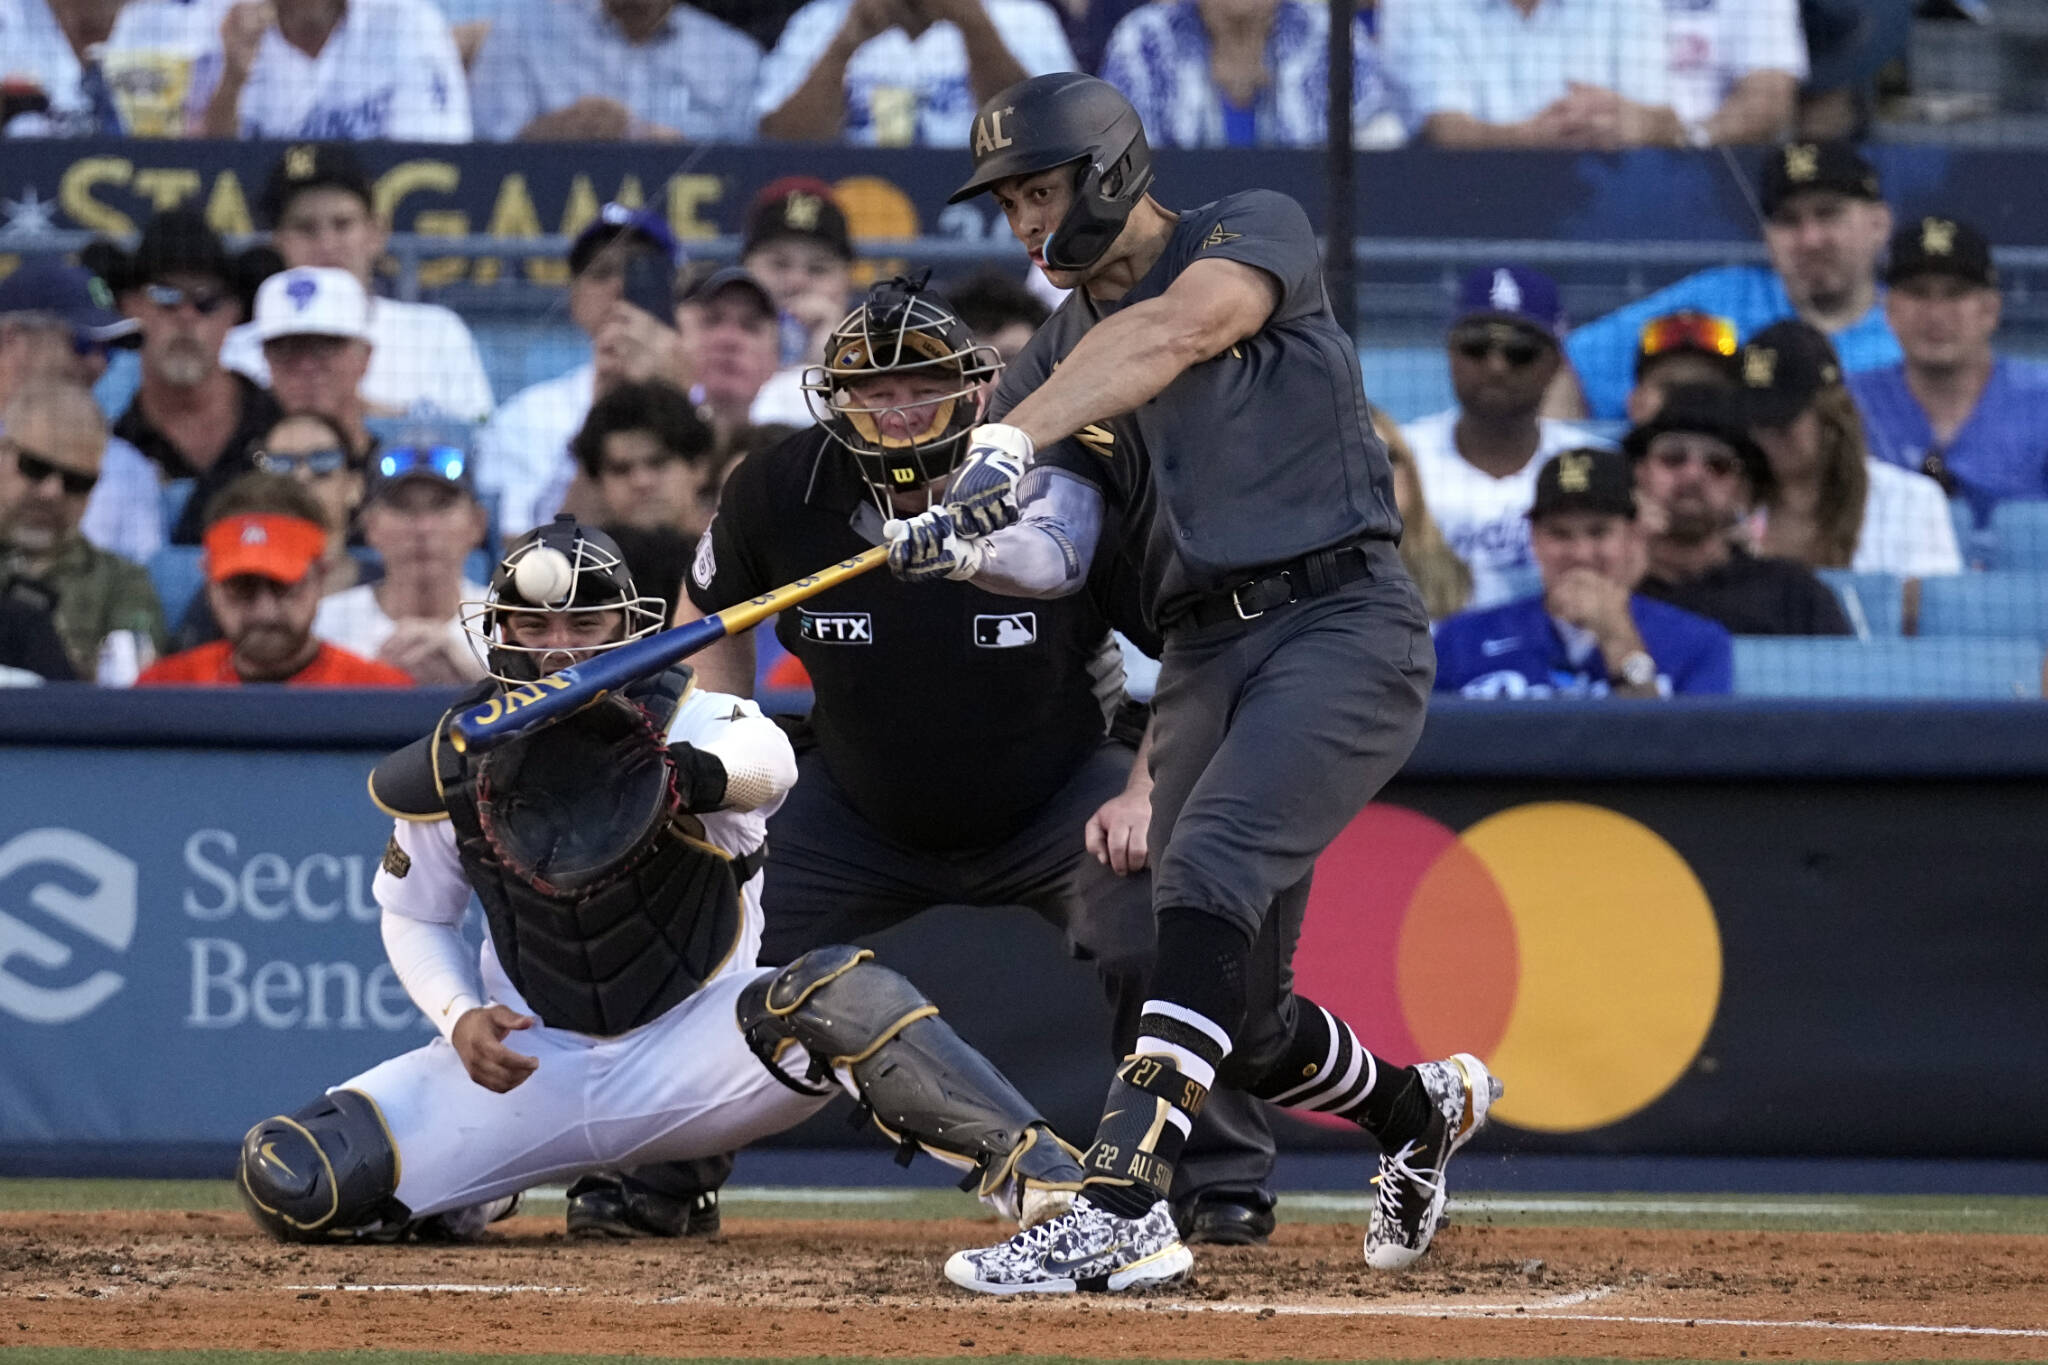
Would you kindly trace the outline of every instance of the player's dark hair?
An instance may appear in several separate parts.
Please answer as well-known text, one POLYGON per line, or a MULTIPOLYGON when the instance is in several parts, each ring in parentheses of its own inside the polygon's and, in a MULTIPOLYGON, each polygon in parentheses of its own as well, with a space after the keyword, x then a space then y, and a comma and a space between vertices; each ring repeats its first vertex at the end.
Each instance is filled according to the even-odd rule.
POLYGON ((955 313, 977 339, 986 339, 1006 326, 1021 323, 1035 330, 1051 316, 1047 304, 1018 280, 989 270, 976 275, 947 290, 946 297, 955 313))
POLYGON ((572 440, 571 451, 585 474, 594 479, 601 474, 605 438, 620 432, 649 431, 663 447, 695 465, 712 451, 716 436, 681 389, 663 381, 621 384, 594 404, 583 425, 572 440))
POLYGON ((327 532, 332 532, 325 509, 317 497, 300 481, 289 476, 259 472, 241 475, 212 498, 205 510, 205 524, 208 528, 232 516, 256 514, 293 517, 311 522, 327 532))

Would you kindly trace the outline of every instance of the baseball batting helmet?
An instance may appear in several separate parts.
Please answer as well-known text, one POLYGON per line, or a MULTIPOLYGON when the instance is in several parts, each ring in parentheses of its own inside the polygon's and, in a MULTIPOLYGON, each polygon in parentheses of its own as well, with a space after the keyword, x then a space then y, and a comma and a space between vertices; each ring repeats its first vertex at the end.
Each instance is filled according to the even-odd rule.
POLYGON ((978 344, 944 299, 926 289, 927 275, 914 278, 900 276, 872 287, 861 304, 846 316, 827 339, 824 365, 807 369, 803 384, 810 408, 831 437, 854 454, 863 478, 878 495, 915 489, 954 470, 965 453, 965 437, 980 417, 979 386, 999 373, 1003 363, 993 348, 978 344), (928 374, 946 383, 946 391, 906 404, 875 406, 858 401, 851 386, 863 379, 895 374, 928 374), (884 431, 882 418, 893 411, 910 417, 901 436, 884 431))
MULTIPOLYGON (((516 645, 505 637, 506 618, 511 612, 579 615, 617 610, 624 618, 614 638, 596 644, 575 646, 577 653, 605 651, 649 635, 665 624, 662 599, 639 595, 618 543, 604 533, 565 514, 514 539, 492 575, 487 599, 460 603, 460 625, 490 676, 511 685, 540 677, 546 656, 567 650, 516 645), (559 555, 566 565, 567 580, 551 600, 534 600, 520 585, 520 565, 531 556, 559 555)), ((546 580, 553 575, 528 571, 527 584, 546 580)))
POLYGON ((1001 180, 1072 165, 1076 171, 1074 204, 1043 245, 1042 254, 1048 267, 1079 271, 1097 262, 1121 231, 1133 208, 1143 199, 1153 179, 1151 155, 1139 114, 1115 87, 1095 77, 1069 72, 1033 77, 1001 91, 982 105, 972 127, 973 174, 948 200, 956 203, 980 194, 1001 180))

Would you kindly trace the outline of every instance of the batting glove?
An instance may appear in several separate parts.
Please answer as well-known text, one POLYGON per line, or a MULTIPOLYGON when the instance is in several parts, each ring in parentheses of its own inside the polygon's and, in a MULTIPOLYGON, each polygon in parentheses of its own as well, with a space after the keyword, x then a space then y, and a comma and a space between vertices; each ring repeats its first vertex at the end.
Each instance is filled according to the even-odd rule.
POLYGON ((953 519, 959 535, 969 538, 985 536, 1015 523, 1020 516, 1016 485, 1033 460, 1034 448, 1031 438, 1018 428, 1000 424, 984 424, 973 429, 968 435, 969 454, 954 475, 944 497, 944 511, 953 519))
POLYGON ((994 553, 979 541, 961 538, 951 518, 942 510, 935 508, 907 521, 893 522, 888 562, 892 574, 905 581, 924 582, 942 579, 969 580, 994 553))

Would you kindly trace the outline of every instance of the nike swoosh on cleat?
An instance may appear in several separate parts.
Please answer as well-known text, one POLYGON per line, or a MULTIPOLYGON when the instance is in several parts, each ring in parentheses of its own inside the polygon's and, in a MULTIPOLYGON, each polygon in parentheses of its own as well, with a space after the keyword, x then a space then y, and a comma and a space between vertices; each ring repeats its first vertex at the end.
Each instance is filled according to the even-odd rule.
POLYGON ((1129 1242, 1120 1242, 1105 1249, 1076 1258, 1056 1258, 1049 1255, 1041 1262, 1042 1268, 1051 1273, 1071 1276, 1081 1267, 1105 1257, 1110 1256, 1128 1246, 1129 1242))

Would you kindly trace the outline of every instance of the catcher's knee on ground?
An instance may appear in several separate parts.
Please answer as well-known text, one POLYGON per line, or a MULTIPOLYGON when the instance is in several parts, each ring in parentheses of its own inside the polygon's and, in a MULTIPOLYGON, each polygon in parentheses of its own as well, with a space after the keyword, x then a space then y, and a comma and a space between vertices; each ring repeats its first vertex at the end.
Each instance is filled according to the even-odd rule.
POLYGON ((842 945, 815 949, 741 993, 738 1018, 752 1049, 778 1078, 809 1093, 825 1093, 835 1076, 871 1111, 877 1126, 907 1150, 915 1145, 954 1165, 974 1167, 971 1184, 985 1201, 1024 1221, 1035 1221, 1051 1197, 1078 1189, 1082 1174, 1073 1152, 1061 1144, 1039 1113, 992 1064, 937 1017, 938 1010, 907 978, 874 962, 872 952, 842 945), (801 1046, 813 1060, 806 1082, 792 1081, 778 1063, 790 1046, 801 1046))
POLYGON ((237 1180, 239 1195, 255 1222, 279 1240, 309 1242, 346 1238, 358 1231, 389 1223, 403 1223, 411 1214, 395 1197, 400 1161, 377 1105, 361 1092, 338 1089, 290 1114, 264 1119, 249 1130, 242 1143, 237 1180))

